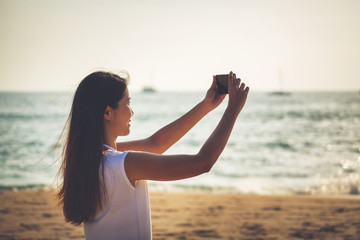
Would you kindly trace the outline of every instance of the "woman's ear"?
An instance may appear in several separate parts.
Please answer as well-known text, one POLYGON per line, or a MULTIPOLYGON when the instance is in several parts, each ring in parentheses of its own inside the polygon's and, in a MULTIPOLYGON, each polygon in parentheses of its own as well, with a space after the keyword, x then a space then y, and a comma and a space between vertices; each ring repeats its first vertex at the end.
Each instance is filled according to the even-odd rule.
POLYGON ((107 106, 104 113, 104 119, 107 120, 111 120, 111 108, 108 106, 107 106))

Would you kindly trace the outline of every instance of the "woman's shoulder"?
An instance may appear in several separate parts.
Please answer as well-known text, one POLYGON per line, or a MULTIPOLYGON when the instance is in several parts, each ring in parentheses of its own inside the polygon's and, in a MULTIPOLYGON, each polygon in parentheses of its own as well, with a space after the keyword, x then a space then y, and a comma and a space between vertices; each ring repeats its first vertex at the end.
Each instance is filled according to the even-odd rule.
POLYGON ((112 149, 108 149, 104 152, 104 156, 107 161, 108 162, 112 163, 112 162, 116 163, 115 162, 123 161, 128 153, 130 152, 128 151, 122 151, 124 152, 114 150, 112 149))
POLYGON ((120 157, 120 156, 124 157, 130 152, 128 151, 119 151, 112 149, 107 149, 104 153, 105 156, 113 156, 120 157))

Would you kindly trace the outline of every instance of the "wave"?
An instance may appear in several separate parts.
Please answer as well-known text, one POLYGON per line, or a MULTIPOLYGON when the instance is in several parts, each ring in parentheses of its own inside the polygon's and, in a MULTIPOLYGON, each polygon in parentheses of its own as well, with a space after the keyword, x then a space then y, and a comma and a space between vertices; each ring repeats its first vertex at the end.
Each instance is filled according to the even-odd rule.
POLYGON ((217 193, 240 193, 239 189, 232 187, 223 187, 219 186, 213 187, 203 185, 199 185, 193 184, 194 185, 180 184, 164 184, 151 181, 150 183, 149 181, 149 190, 152 192, 196 192, 217 193))
POLYGON ((250 118, 259 119, 265 122, 272 121, 278 121, 287 119, 290 120, 305 120, 311 122, 328 121, 332 121, 336 122, 344 120, 349 120, 352 122, 357 121, 355 120, 358 116, 353 112, 344 112, 340 110, 322 110, 318 109, 314 110, 302 109, 297 111, 295 110, 290 110, 267 112, 266 111, 256 112, 249 115, 250 118))
POLYGON ((240 178, 244 179, 245 178, 270 178, 274 179, 279 178, 288 178, 292 179, 301 178, 308 178, 310 175, 306 173, 300 173, 302 172, 296 173, 289 173, 283 172, 271 173, 265 172, 257 174, 255 173, 245 173, 241 174, 231 173, 225 173, 221 171, 218 170, 216 171, 217 170, 213 171, 214 175, 222 177, 238 179, 240 178))
POLYGON ((271 148, 269 149, 279 148, 290 151, 297 151, 297 150, 294 146, 292 142, 288 141, 286 142, 282 141, 278 141, 276 142, 272 142, 266 143, 266 147, 271 148))
POLYGON ((67 117, 63 114, 58 114, 54 113, 50 114, 46 113, 6 113, 2 112, 4 113, 0 113, 0 117, 1 121, 12 120, 34 120, 53 119, 64 119, 67 117))
POLYGON ((346 185, 338 183, 334 184, 319 184, 319 185, 302 188, 294 189, 287 189, 291 194, 300 195, 329 195, 333 196, 339 195, 337 196, 356 195, 360 195, 360 185, 359 183, 355 184, 346 185))
POLYGON ((13 185, 15 186, 7 185, 0 185, 0 191, 14 191, 31 190, 48 190, 53 189, 53 187, 48 185, 42 184, 28 184, 26 185, 13 185))

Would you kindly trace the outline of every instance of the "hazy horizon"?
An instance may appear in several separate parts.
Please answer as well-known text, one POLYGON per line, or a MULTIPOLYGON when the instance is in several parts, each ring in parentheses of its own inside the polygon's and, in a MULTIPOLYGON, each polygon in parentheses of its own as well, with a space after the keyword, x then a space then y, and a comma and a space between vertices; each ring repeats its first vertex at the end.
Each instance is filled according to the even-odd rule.
POLYGON ((267 92, 276 90, 301 91, 359 92, 360 85, 360 1, 352 0, 341 1, 337 0, 295 1, 291 0, 217 1, 168 1, 162 0, 129 2, 108 0, 100 2, 89 1, 21 0, 0 0, 0 91, 30 92, 45 91, 74 91, 78 83, 88 74, 97 70, 107 70, 115 73, 124 70, 129 72, 131 80, 130 89, 136 92, 141 90, 145 85, 150 85, 162 92, 187 91, 206 91, 211 84, 212 75, 227 73, 231 70, 235 72, 255 91, 267 92))
MULTIPOLYGON (((204 97, 206 92, 202 90, 163 90, 153 89, 156 91, 152 92, 148 93, 149 92, 144 92, 143 89, 135 89, 133 90, 130 84, 129 89, 131 93, 140 93, 147 94, 150 96, 153 94, 158 94, 165 93, 163 94, 178 93, 195 93, 204 94, 204 97)), ((36 94, 37 93, 55 93, 74 94, 76 89, 70 89, 68 90, 0 90, 0 93, 24 93, 24 94, 28 93, 32 94, 32 93, 36 94)), ((293 94, 300 93, 359 93, 360 95, 360 90, 305 90, 294 90, 292 91, 283 91, 285 94, 288 93, 295 93, 293 94)), ((274 94, 275 96, 278 91, 268 90, 260 90, 254 89, 256 90, 251 90, 252 93, 270 93, 268 94, 276 93, 274 94)), ((284 95, 285 99, 288 96, 284 95)))

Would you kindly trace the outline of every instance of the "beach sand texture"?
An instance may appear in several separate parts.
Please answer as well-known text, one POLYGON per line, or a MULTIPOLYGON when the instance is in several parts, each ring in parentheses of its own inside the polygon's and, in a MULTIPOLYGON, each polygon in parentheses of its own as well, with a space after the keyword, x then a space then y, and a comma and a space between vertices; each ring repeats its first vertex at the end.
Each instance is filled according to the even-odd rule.
MULTIPOLYGON (((355 239, 360 239, 360 197, 342 198, 332 198, 305 196, 268 196, 229 194, 192 193, 150 193, 153 230, 153 239, 355 239)), ((64 222, 61 210, 56 207, 55 192, 51 191, 21 191, 19 192, 0 192, 0 239, 84 239, 82 226, 74 226, 64 222)))

